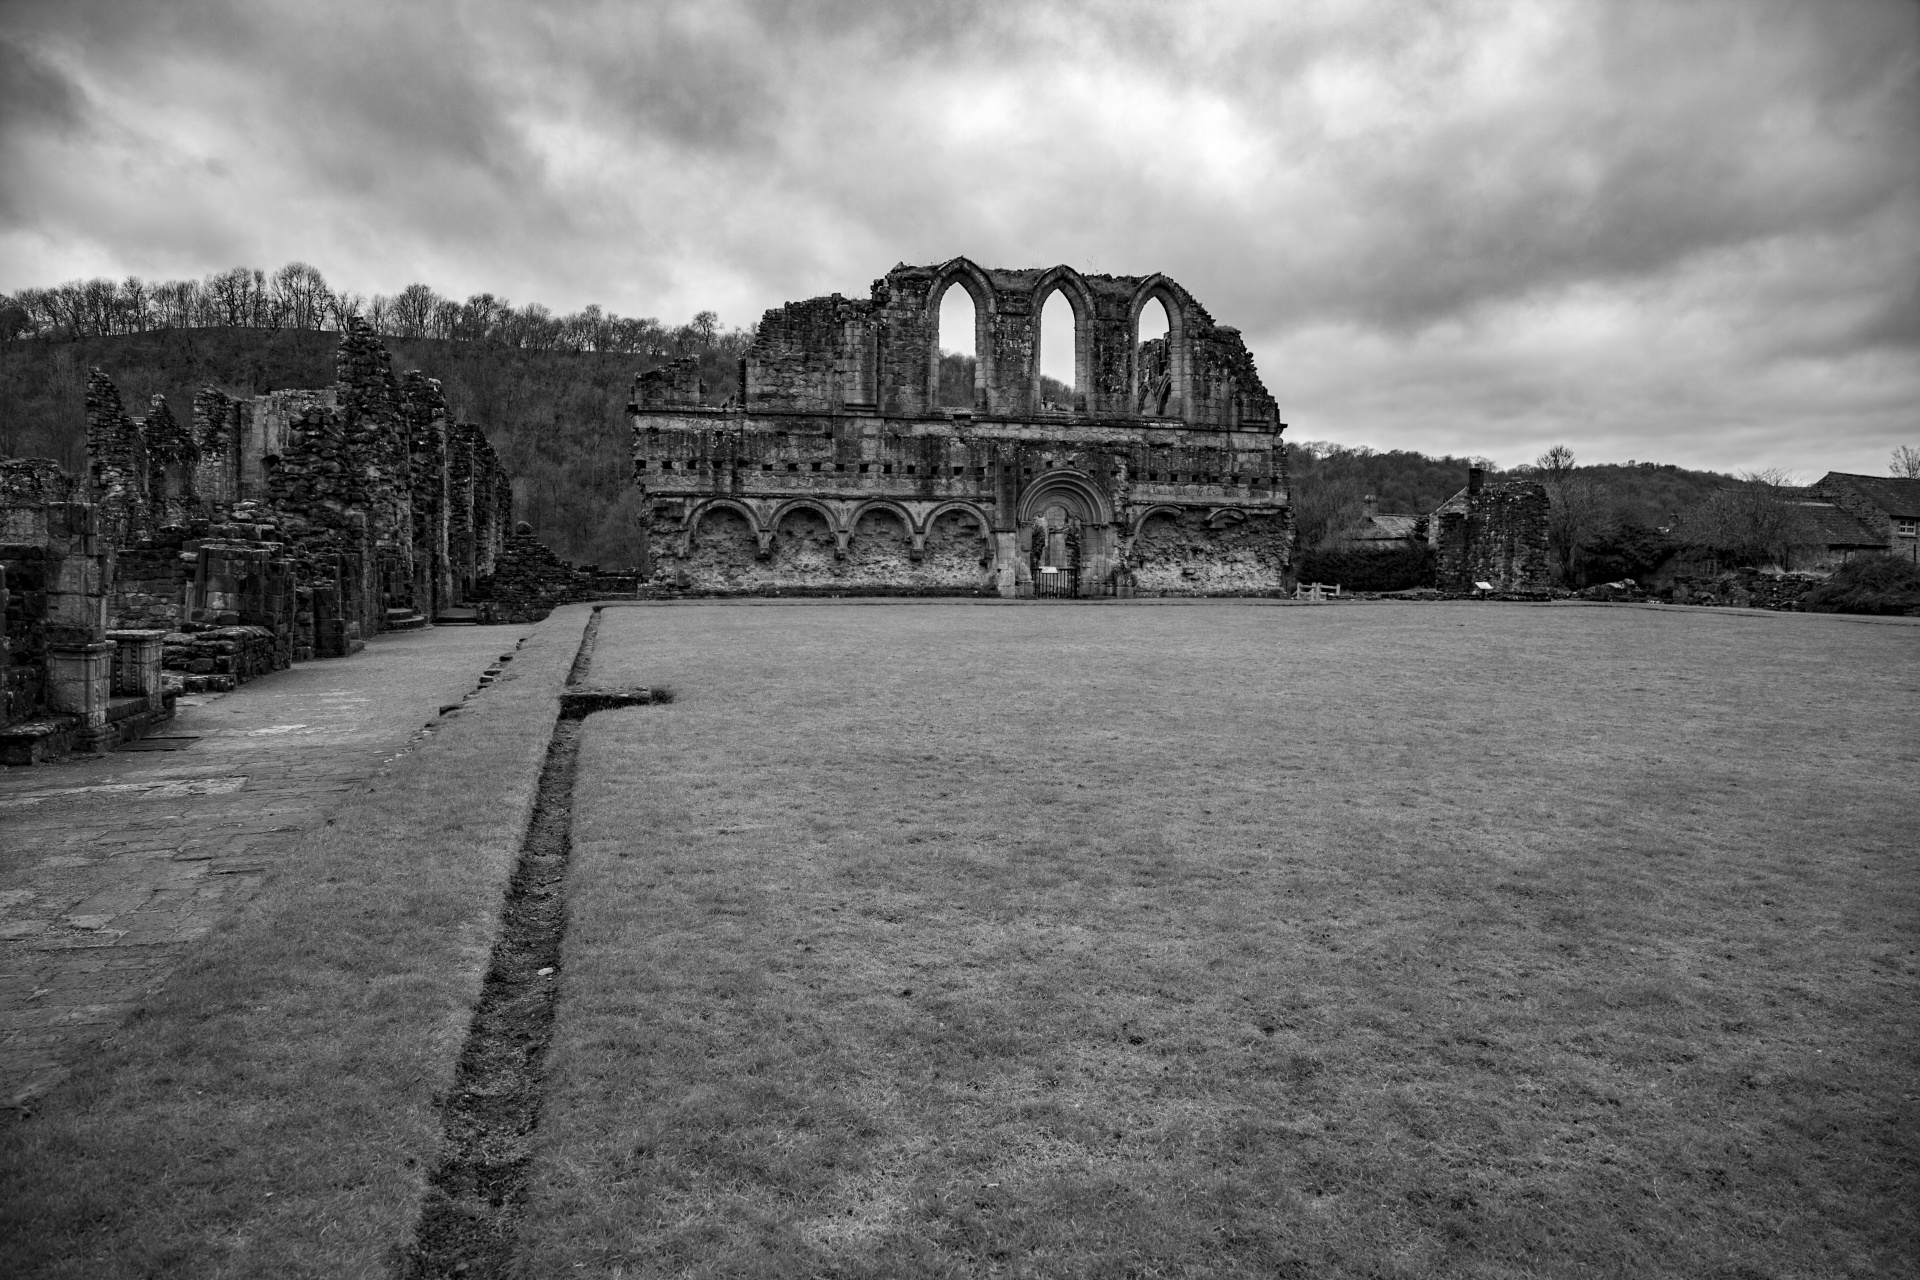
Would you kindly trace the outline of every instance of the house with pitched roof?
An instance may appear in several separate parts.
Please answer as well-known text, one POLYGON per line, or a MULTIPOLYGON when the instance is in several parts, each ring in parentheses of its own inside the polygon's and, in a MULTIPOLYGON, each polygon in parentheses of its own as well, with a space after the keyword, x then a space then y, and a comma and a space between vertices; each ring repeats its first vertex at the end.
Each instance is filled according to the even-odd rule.
POLYGON ((1920 479, 1829 472, 1807 489, 1807 497, 1821 503, 1830 503, 1862 526, 1872 547, 1920 563, 1920 479))
POLYGON ((1412 515, 1378 513, 1378 498, 1372 493, 1363 497, 1361 512, 1352 522, 1334 532, 1330 542, 1355 550, 1391 550, 1422 545, 1427 541, 1426 518, 1412 515))

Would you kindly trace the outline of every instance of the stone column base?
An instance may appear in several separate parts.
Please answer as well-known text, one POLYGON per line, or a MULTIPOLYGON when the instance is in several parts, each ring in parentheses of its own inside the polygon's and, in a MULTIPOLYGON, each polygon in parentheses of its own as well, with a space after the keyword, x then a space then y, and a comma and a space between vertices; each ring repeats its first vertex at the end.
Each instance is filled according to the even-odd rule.
POLYGON ((108 734, 107 713, 113 686, 113 663, 117 645, 110 640, 88 644, 50 647, 47 652, 47 705, 55 714, 75 716, 79 722, 75 734, 75 745, 82 750, 95 750, 108 734))

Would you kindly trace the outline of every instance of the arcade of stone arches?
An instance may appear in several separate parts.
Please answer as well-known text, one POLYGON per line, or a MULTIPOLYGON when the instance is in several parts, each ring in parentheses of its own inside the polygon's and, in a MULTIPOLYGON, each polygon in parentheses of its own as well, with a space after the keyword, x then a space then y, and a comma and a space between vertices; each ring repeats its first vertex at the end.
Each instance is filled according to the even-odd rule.
MULTIPOLYGON (((732 567, 730 586, 822 585, 821 574, 859 585, 871 567, 927 585, 995 591, 1003 569, 1010 570, 1016 594, 1129 595, 1144 571, 1150 577, 1180 536, 1210 540, 1266 513, 1232 506, 1199 511, 1163 503, 1138 503, 1117 518, 1098 489, 1062 474, 1052 483, 1033 486, 1020 502, 1018 522, 1012 533, 995 534, 990 505, 967 500, 714 497, 691 506, 670 554, 683 561, 732 567)), ((1184 579, 1163 585, 1190 586, 1184 579)))

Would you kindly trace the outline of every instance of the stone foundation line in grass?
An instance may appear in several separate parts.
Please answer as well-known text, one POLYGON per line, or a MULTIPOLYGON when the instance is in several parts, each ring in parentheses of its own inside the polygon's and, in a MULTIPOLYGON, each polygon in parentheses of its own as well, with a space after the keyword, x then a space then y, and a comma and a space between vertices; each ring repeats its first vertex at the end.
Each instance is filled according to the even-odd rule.
POLYGON ((443 1112, 502 919, 502 900, 524 836, 561 693, 591 609, 568 605, 536 628, 491 685, 465 702, 327 825, 288 849, 247 911, 219 928, 130 1022, 0 1142, 0 1232, 10 1277, 214 1276, 387 1277, 404 1264, 430 1173, 443 1146, 443 1112))
POLYGON ((508 885, 501 927, 461 1055, 455 1085, 443 1098, 445 1137, 439 1161, 432 1175, 403 1272, 409 1280, 510 1275, 515 1259, 518 1230, 527 1199, 531 1143, 539 1121, 545 1063, 561 981, 561 949, 567 921, 566 872, 571 849, 570 818, 581 723, 592 712, 672 700, 666 691, 583 689, 602 619, 597 608, 588 621, 561 695, 520 856, 508 885))

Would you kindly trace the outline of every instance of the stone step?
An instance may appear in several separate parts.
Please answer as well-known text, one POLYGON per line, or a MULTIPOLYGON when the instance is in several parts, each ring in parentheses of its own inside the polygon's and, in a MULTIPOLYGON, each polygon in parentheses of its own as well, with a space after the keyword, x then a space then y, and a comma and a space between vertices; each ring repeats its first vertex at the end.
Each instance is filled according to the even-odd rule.
POLYGON ((51 716, 12 724, 0 729, 0 760, 9 765, 33 765, 71 752, 78 719, 70 716, 51 716))
POLYGON ((409 630, 425 628, 428 620, 422 615, 408 611, 399 611, 399 617, 394 610, 389 610, 385 625, 388 630, 409 630))
POLYGON ((433 620, 436 626, 453 625, 478 625, 478 611, 469 607, 450 607, 435 614, 433 620))

